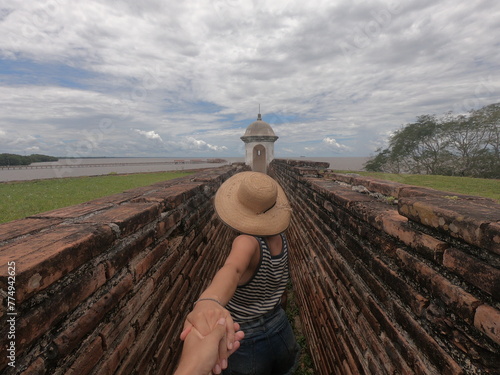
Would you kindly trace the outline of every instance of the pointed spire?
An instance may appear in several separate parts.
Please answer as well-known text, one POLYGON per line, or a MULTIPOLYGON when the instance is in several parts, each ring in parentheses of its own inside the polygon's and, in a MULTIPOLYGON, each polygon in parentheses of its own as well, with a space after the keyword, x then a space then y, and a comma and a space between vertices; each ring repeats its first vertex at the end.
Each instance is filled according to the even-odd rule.
POLYGON ((260 111, 260 103, 259 105, 259 111, 257 120, 260 121, 262 121, 262 119, 260 111))

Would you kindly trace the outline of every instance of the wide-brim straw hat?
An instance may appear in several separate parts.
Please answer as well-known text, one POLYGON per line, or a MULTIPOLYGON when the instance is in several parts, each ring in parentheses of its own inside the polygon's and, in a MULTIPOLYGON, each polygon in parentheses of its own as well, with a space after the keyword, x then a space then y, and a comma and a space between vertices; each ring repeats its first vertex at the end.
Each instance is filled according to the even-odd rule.
POLYGON ((283 232, 289 226, 291 218, 291 209, 287 198, 281 186, 272 178, 264 173, 256 172, 241 172, 232 176, 221 185, 215 196, 215 209, 221 220, 229 226, 242 233, 259 236, 270 236, 283 232))

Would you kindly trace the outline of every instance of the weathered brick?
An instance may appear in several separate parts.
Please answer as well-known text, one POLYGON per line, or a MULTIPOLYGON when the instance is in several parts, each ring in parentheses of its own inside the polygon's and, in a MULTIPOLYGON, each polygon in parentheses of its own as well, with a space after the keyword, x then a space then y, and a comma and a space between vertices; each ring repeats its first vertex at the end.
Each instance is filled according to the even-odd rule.
POLYGON ((142 231, 120 243, 113 251, 109 252, 109 255, 106 261, 106 265, 108 274, 108 278, 110 278, 124 268, 129 266, 130 262, 144 249, 151 245, 154 241, 155 232, 153 228, 146 231, 142 231))
MULTIPOLYGON (((360 262, 356 262, 354 265, 354 269, 360 276, 362 278, 372 294, 380 301, 383 302, 388 301, 390 298, 389 291, 381 281, 377 279, 373 273, 360 262)), ((362 292, 360 295, 364 295, 362 292)), ((363 302, 366 303, 366 301, 363 302)))
POLYGON ((176 322, 172 316, 174 313, 172 310, 171 314, 164 315, 160 315, 160 331, 166 332, 162 341, 158 346, 156 351, 154 355, 154 359, 158 364, 159 369, 165 366, 164 362, 168 359, 168 354, 172 352, 170 348, 178 346, 180 343, 180 338, 177 334, 182 328, 177 326, 176 322))
MULTIPOLYGON (((116 338, 126 329, 126 327, 133 324, 138 315, 148 311, 145 306, 155 290, 154 282, 150 277, 140 283, 134 285, 134 289, 135 295, 130 298, 123 306, 118 307, 119 311, 111 318, 109 322, 100 329, 99 333, 103 340, 103 345, 106 347, 111 347, 116 338)), ((150 314, 146 316, 146 321, 152 315, 150 314)))
POLYGON ((410 368, 394 345, 393 341, 384 334, 380 335, 380 340, 387 355, 391 364, 397 369, 391 373, 395 374, 412 375, 416 374, 415 368, 410 368))
POLYGON ((343 182, 348 184, 352 184, 353 176, 351 175, 344 174, 340 173, 336 173, 328 172, 326 176, 329 179, 334 179, 332 180, 343 182))
MULTIPOLYGON (((117 371, 150 371, 156 366, 148 361, 164 338, 158 335, 158 310, 168 314, 172 307, 165 305, 165 300, 176 305, 178 312, 175 325, 182 326, 181 316, 186 314, 194 297, 188 293, 198 294, 209 280, 204 278, 191 287, 182 274, 189 274, 194 279, 191 269, 196 258, 198 272, 215 272, 215 265, 223 261, 223 252, 205 251, 205 247, 218 247, 228 239, 227 230, 217 230, 217 235, 208 242, 211 228, 227 228, 221 224, 211 225, 211 221, 217 220, 209 200, 222 182, 234 173, 234 167, 225 167, 224 170, 207 172, 199 181, 192 182, 188 180, 165 182, 99 199, 79 205, 46 212, 31 218, 0 227, 8 231, 10 243, 4 243, 0 248, 0 259, 7 263, 16 253, 16 277, 20 280, 18 305, 21 313, 17 332, 19 356, 33 355, 25 352, 28 345, 36 349, 33 353, 43 353, 50 361, 51 370, 69 373, 105 373, 124 363, 117 371), (118 335, 127 330, 142 333, 139 339, 117 341, 118 335), (53 340, 51 346, 37 349, 36 339, 53 340), (169 237, 174 234, 178 236, 185 236, 182 241, 169 237), (149 250, 158 237, 163 241, 149 250), (171 212, 161 213, 166 207, 172 207, 171 212), (178 225, 188 214, 189 219, 178 225), (125 270, 132 273, 123 277, 125 270), (30 268, 24 265, 30 260, 30 268), (55 363, 62 368, 54 369, 55 363), (116 240, 117 232, 122 238, 116 240), (204 227, 198 228, 202 220, 204 227)), ((174 359, 178 356, 179 347, 169 349, 174 359)), ((7 286, 5 273, 0 282, 7 286)), ((0 370, 7 365, 0 363, 0 370)))
POLYGON ((190 257, 188 253, 184 252, 181 252, 174 265, 170 271, 169 276, 172 280, 175 280, 178 276, 179 274, 188 272, 189 271, 184 268, 186 268, 186 264, 190 261, 190 257))
POLYGON ((45 289, 64 276, 90 260, 105 250, 114 241, 114 236, 110 228, 103 226, 98 227, 87 225, 68 225, 56 227, 52 230, 37 234, 19 241, 0 247, 0 287, 5 288, 7 281, 7 262, 15 261, 16 271, 16 296, 18 303, 22 302, 35 293, 45 289))
POLYGON ((416 369, 417 368, 426 368, 426 366, 422 364, 421 354, 417 349, 406 337, 405 332, 400 331, 395 323, 378 305, 376 301, 368 297, 367 303, 370 310, 380 323, 383 336, 387 336, 391 341, 398 352, 410 368, 416 369))
POLYGON ((120 364, 119 368, 113 373, 117 375, 130 375, 136 367, 140 359, 143 358, 147 360, 150 360, 153 354, 145 355, 150 347, 153 340, 157 335, 159 323, 157 317, 152 317, 143 329, 138 334, 132 345, 128 348, 129 352, 128 354, 120 364))
MULTIPOLYGON (((189 284, 180 276, 172 285, 167 294, 164 298, 159 304, 158 309, 160 316, 163 316, 167 314, 171 311, 180 311, 180 304, 181 302, 179 297, 182 290, 186 290, 189 284)), ((194 301, 194 298, 190 296, 192 301, 194 301)))
POLYGON ((495 298, 500 299, 500 270, 489 265, 475 257, 474 257, 454 248, 451 248, 445 251, 443 261, 443 265, 473 285, 486 292, 495 298))
POLYGON ((137 312, 133 318, 132 323, 133 325, 138 327, 141 329, 146 323, 158 310, 158 306, 167 298, 168 300, 171 290, 170 279, 167 277, 159 283, 155 283, 153 289, 152 293, 148 299, 144 303, 137 312))
POLYGON ((46 373, 46 368, 44 359, 40 357, 38 357, 34 362, 29 365, 27 369, 20 373, 20 375, 42 375, 46 373))
POLYGON ((72 323, 52 341, 57 348, 59 355, 65 355, 72 351, 79 343, 82 338, 95 328, 106 314, 131 290, 133 283, 133 276, 127 273, 122 279, 97 301, 89 307, 85 314, 72 323))
POLYGON ((169 240, 165 240, 151 250, 147 250, 137 257, 133 259, 130 263, 132 270, 133 270, 135 279, 137 280, 141 279, 144 275, 156 265, 160 258, 164 256, 168 252, 169 244, 169 240))
POLYGON ((63 221, 59 219, 45 219, 27 218, 0 224, 0 242, 14 239, 15 238, 27 235, 36 233, 44 229, 60 224, 63 221))
POLYGON ((352 204, 349 209, 349 215, 356 217, 371 225, 373 227, 379 230, 382 229, 381 221, 380 217, 385 215, 388 213, 393 213, 396 211, 393 207, 378 201, 371 199, 371 200, 358 203, 357 202, 352 204))
POLYGON ((382 280, 384 284, 398 294, 399 298, 418 316, 422 315, 424 310, 429 300, 423 296, 412 288, 395 270, 391 269, 389 265, 387 265, 379 259, 375 259, 372 263, 372 271, 382 280))
POLYGON ((200 183, 195 183, 191 184, 183 184, 171 186, 156 190, 140 197, 134 199, 132 202, 157 202, 162 204, 163 210, 170 210, 184 203, 186 199, 191 195, 190 190, 191 190, 200 186, 200 183))
POLYGON ((93 205, 108 204, 112 206, 122 204, 132 200, 143 194, 140 190, 128 190, 130 191, 115 194, 99 198, 86 202, 86 204, 93 205))
MULTIPOLYGON (((159 348, 161 348, 163 344, 168 345, 172 348, 179 349, 182 345, 180 338, 180 333, 182 329, 184 320, 184 314, 180 311, 175 310, 170 313, 174 317, 171 319, 165 319, 165 316, 160 313, 158 316, 159 325, 156 336, 152 341, 152 343, 137 364, 136 368, 139 373, 148 373, 147 369, 154 367, 158 369, 160 360, 159 361, 158 354, 159 348)), ((164 345, 162 349, 166 349, 164 345)))
POLYGON ((211 265, 213 266, 215 264, 207 264, 206 260, 202 257, 199 257, 194 264, 190 267, 189 268, 191 269, 186 270, 186 278, 191 281, 191 283, 195 284, 198 280, 200 275, 212 275, 213 273, 212 272, 208 272, 204 271, 208 268, 209 270, 211 265))
POLYGON ((500 344, 500 311, 494 307, 484 304, 477 308, 476 313, 474 319, 474 326, 489 337, 493 341, 498 344, 500 344))
POLYGON ((88 223, 107 224, 112 223, 118 226, 122 237, 130 235, 159 217, 159 204, 141 203, 135 203, 133 204, 124 204, 114 207, 83 220, 84 223, 88 223))
POLYGON ((333 202, 341 206, 346 209, 350 208, 354 203, 361 202, 370 202, 374 199, 367 195, 360 194, 350 189, 328 181, 315 181, 312 187, 316 187, 320 191, 326 192, 328 198, 333 202))
POLYGON ((66 375, 85 375, 91 372, 96 364, 97 364, 103 355, 104 354, 103 345, 101 337, 98 336, 94 339, 87 345, 84 348, 65 374, 66 375))
POLYGON ((450 355, 443 350, 436 341, 410 314, 396 302, 394 300, 392 310, 394 313, 395 319, 400 326, 407 332, 409 333, 419 350, 425 353, 426 357, 430 359, 434 366, 439 369, 443 375, 447 374, 452 375, 459 375, 464 374, 463 370, 450 355))
POLYGON ((180 210, 173 210, 168 212, 164 217, 163 215, 161 219, 157 225, 157 237, 161 238, 166 235, 176 236, 180 232, 181 220, 184 217, 184 213, 180 210))
MULTIPOLYGON (((363 374, 363 365, 362 360, 364 359, 362 355, 358 352, 356 350, 353 346, 353 342, 350 338, 347 331, 347 337, 342 336, 338 336, 338 339, 340 347, 343 348, 343 355, 347 360, 349 364, 349 371, 354 374, 363 374)), ((332 365, 328 364, 327 368, 330 374, 332 369, 332 365)))
POLYGON ((432 296, 440 300, 458 315, 468 322, 472 323, 476 307, 480 305, 481 301, 472 295, 453 283, 419 260, 401 249, 400 250, 396 253, 401 261, 401 266, 421 285, 429 290, 432 296))
POLYGON ((30 216, 33 218, 49 218, 72 219, 77 218, 95 213, 108 208, 112 205, 108 203, 98 204, 92 204, 84 203, 82 204, 60 208, 54 210, 41 213, 30 216))
POLYGON ((494 243, 486 239, 492 237, 491 233, 485 234, 484 229, 491 223, 495 223, 500 221, 500 205, 491 200, 487 200, 481 198, 456 195, 450 196, 437 196, 423 196, 404 198, 400 199, 398 203, 400 213, 405 216, 424 225, 439 229, 454 237, 461 239, 470 244, 477 246, 483 246, 487 249, 493 252, 495 247, 494 243))
POLYGON ((495 254, 500 255, 500 222, 492 222, 483 227, 483 231, 481 232, 480 241, 481 247, 489 249, 495 254))
POLYGON ((109 354, 100 366, 99 369, 99 374, 114 374, 123 359, 128 355, 130 348, 133 344, 136 337, 135 333, 135 329, 132 327, 125 331, 126 332, 121 332, 121 336, 117 345, 108 349, 109 354))
POLYGON ((63 319, 65 315, 72 311, 90 296, 105 283, 106 279, 104 266, 101 264, 81 274, 70 279, 67 285, 54 291, 51 298, 21 314, 18 324, 16 335, 18 354, 19 354, 34 341, 63 319))
POLYGON ((394 211, 387 211, 378 217, 381 223, 381 229, 386 233, 401 241, 415 250, 427 258, 438 263, 442 263, 443 252, 450 246, 445 242, 424 233, 414 230, 408 226, 408 219, 400 215, 394 211))
POLYGON ((468 201, 474 204, 479 204, 487 206, 492 203, 496 203, 494 199, 476 196, 455 193, 453 192, 448 192, 420 186, 405 185, 400 188, 399 198, 406 198, 423 197, 432 198, 430 197, 438 198, 442 198, 446 199, 450 201, 468 201))
POLYGON ((407 185, 392 181, 383 180, 375 179, 371 179, 367 187, 371 192, 377 192, 386 196, 398 198, 400 189, 407 186, 407 185))

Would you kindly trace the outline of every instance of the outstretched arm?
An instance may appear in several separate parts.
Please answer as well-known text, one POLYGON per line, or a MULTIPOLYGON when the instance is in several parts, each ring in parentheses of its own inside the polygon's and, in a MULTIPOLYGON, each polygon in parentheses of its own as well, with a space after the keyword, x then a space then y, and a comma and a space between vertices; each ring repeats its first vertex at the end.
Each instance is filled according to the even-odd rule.
POLYGON ((223 267, 217 272, 208 288, 201 294, 191 313, 187 317, 181 337, 184 341, 191 327, 195 327, 199 331, 201 335, 206 336, 215 328, 218 321, 222 318, 226 319, 226 337, 227 341, 226 345, 221 344, 219 349, 221 365, 223 366, 227 360, 227 351, 232 349, 235 338, 234 323, 229 312, 224 306, 229 302, 235 291, 243 276, 247 276, 248 272, 253 267, 250 267, 256 256, 260 256, 259 245, 255 238, 247 235, 240 235, 233 242, 231 251, 223 267))

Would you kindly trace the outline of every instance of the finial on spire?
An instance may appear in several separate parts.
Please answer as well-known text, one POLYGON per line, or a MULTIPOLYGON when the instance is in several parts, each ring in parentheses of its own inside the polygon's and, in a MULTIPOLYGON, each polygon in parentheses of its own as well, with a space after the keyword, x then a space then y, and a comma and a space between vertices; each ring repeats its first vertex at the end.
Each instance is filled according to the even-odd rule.
POLYGON ((257 120, 262 120, 262 119, 260 111, 260 102, 259 105, 259 111, 257 120))

